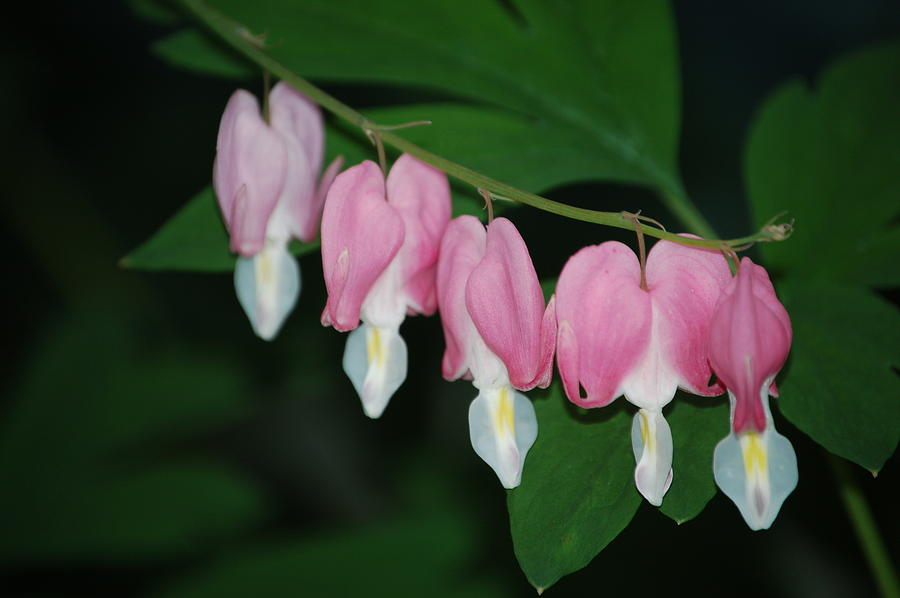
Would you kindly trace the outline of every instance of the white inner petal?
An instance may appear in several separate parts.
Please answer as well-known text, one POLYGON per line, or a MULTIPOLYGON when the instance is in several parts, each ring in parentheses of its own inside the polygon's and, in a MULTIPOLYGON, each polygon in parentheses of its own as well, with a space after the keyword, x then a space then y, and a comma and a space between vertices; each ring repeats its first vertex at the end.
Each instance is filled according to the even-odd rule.
POLYGON ((473 378, 472 383, 478 389, 495 389, 509 385, 508 371, 502 360, 489 349, 475 327, 474 323, 470 319, 468 324, 471 328, 466 349, 466 362, 473 378))
MULTIPOLYGON (((762 432, 747 430, 737 434, 732 432, 717 445, 714 455, 714 475, 718 486, 736 505, 750 528, 754 530, 768 529, 774 521, 784 501, 797 485, 798 475, 796 455, 790 441, 775 430, 770 412, 767 394, 769 383, 763 385, 761 393, 766 415, 766 427, 762 432)), ((735 397, 729 390, 733 417, 735 397)))
POLYGON ((497 388, 483 389, 470 405, 469 412, 470 438, 474 451, 494 470, 504 488, 513 488, 519 485, 526 456, 537 436, 537 419, 531 402, 508 384, 497 388))
POLYGON ((673 445, 670 427, 660 411, 640 409, 634 416, 632 428, 632 446, 636 462, 635 475, 635 482, 639 491, 651 505, 660 506, 664 496, 671 484, 673 477, 672 463, 673 445))
POLYGON ((282 193, 270 217, 266 227, 266 241, 278 244, 287 244, 292 236, 290 209, 289 203, 291 198, 282 193))
POLYGON ((348 335, 343 361, 343 367, 361 400, 365 414, 374 419, 380 417, 393 395, 405 380, 407 373, 407 348, 397 328, 383 328, 363 323, 348 335))
POLYGON ((235 287, 238 299, 250 321, 254 331, 261 339, 272 340, 295 305, 300 293, 300 272, 298 263, 288 251, 286 242, 267 242, 262 250, 251 258, 239 257, 236 264, 234 279, 235 287))
POLYGON ((651 300, 652 312, 651 330, 647 347, 636 367, 623 379, 622 390, 627 400, 640 408, 657 411, 670 402, 674 396, 679 382, 678 376, 667 358, 668 354, 661 342, 662 337, 661 328, 662 318, 666 317, 651 300))
POLYGON ((400 260, 395 257, 377 279, 368 293, 361 307, 361 319, 370 325, 389 329, 398 328, 406 317, 408 302, 403 286, 403 278, 400 260))

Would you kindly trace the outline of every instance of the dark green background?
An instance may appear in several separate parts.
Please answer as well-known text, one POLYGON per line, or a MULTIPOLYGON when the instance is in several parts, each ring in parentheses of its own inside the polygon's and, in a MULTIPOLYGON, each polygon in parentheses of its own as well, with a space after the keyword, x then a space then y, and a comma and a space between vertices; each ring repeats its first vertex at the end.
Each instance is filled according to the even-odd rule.
MULTIPOLYGON (((379 422, 367 421, 339 368, 343 337, 317 324, 324 297, 315 255, 302 260, 304 288, 299 307, 275 344, 255 339, 233 295, 230 275, 134 273, 116 268, 116 260, 153 233, 165 219, 209 181, 216 128, 232 83, 174 70, 152 57, 146 48, 167 30, 140 20, 118 1, 39 6, 7 23, 0 64, 6 76, 0 101, 5 207, 0 237, 4 251, 7 304, 0 431, 0 534, 4 596, 243 595, 412 594, 531 595, 511 550, 504 492, 467 444, 466 413, 471 387, 439 382, 439 322, 414 318, 403 327, 412 351, 410 379, 379 422)), ((791 76, 811 78, 842 52, 900 34, 900 10, 895 2, 753 3, 676 2, 683 96, 681 167, 687 190, 725 238, 749 229, 740 159, 749 123, 767 93, 791 76)), ((750 533, 730 503, 719 494, 700 517, 680 527, 644 504, 631 526, 584 571, 571 575, 549 590, 552 595, 619 594, 834 596, 871 595, 875 590, 839 502, 821 450, 781 418, 778 429, 795 442, 802 479, 770 532, 750 533)), ((542 249, 534 252, 538 274, 553 277, 574 249, 597 240, 597 228, 521 209, 515 219, 526 240, 542 249)), ((603 210, 639 209, 666 222, 673 220, 650 192, 625 186, 586 184, 552 190, 553 199, 603 210)), ((876 480, 857 470, 894 557, 900 554, 895 456, 876 480)), ((341 85, 328 90, 358 108, 393 103, 395 93, 341 85)))

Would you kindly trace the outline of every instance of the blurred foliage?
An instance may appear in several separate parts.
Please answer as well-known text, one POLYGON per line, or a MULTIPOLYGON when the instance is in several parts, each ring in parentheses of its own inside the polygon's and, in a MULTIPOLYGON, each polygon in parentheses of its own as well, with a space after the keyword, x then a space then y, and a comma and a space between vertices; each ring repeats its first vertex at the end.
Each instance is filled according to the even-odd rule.
POLYGON ((266 544, 248 546, 213 563, 208 567, 153 595, 158 598, 281 597, 289 587, 292 593, 314 596, 343 595, 379 595, 471 597, 509 595, 500 582, 478 571, 473 555, 478 553, 477 537, 471 513, 462 505, 454 503, 448 481, 427 463, 419 461, 408 468, 401 500, 405 508, 401 514, 357 529, 340 529, 297 539, 273 541, 266 544))
POLYGON ((221 426, 245 413, 246 384, 241 369, 216 350, 199 354, 174 345, 152 348, 139 341, 142 326, 132 319, 94 309, 85 309, 53 324, 31 360, 16 396, 17 401, 0 428, 0 542, 0 557, 7 559, 33 559, 118 560, 192 554, 220 538, 258 524, 264 506, 259 491, 230 468, 200 455, 173 457, 166 453, 185 439, 221 426), (92 350, 84 350, 86 339, 92 339, 92 350))

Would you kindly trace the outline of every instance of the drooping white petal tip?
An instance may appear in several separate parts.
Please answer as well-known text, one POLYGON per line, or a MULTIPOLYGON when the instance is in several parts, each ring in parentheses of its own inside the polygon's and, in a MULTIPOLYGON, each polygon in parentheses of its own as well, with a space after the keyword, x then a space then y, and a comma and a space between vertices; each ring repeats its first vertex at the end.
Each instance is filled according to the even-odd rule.
POLYGON ((397 328, 381 328, 364 323, 349 333, 343 358, 343 368, 353 385, 361 400, 364 412, 369 418, 376 419, 380 417, 392 396, 405 380, 407 373, 407 348, 397 328))
POLYGON ((470 439, 474 450, 495 472, 504 488, 511 489, 519 485, 526 456, 537 437, 537 421, 534 409, 530 401, 510 386, 504 386, 499 388, 483 389, 470 405, 469 412, 470 439))
POLYGON ((300 270, 297 261, 288 251, 286 245, 266 245, 263 250, 251 257, 239 257, 235 266, 234 283, 238 299, 248 318, 255 333, 264 340, 273 340, 295 305, 299 296, 301 287, 300 270))
POLYGON ((717 444, 714 455, 714 474, 717 485, 736 505, 750 528, 754 530, 768 529, 774 521, 784 501, 797 485, 798 475, 796 455, 789 440, 777 432, 769 421, 766 430, 760 433, 751 430, 738 434, 732 433, 717 444))
POLYGON ((632 446, 636 462, 635 475, 635 482, 638 490, 651 505, 660 506, 664 496, 671 485, 673 477, 672 463, 673 445, 670 427, 660 411, 640 409, 633 418, 632 433, 632 446))

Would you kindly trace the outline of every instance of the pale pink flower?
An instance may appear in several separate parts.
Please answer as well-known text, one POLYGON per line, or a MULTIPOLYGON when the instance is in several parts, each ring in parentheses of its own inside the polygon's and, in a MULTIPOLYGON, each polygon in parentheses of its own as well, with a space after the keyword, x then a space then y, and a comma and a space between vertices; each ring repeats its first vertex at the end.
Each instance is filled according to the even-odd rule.
POLYGON ((340 159, 334 161, 317 184, 324 144, 322 117, 316 105, 285 82, 278 82, 269 96, 269 123, 264 120, 255 97, 245 90, 237 90, 230 98, 220 124, 213 174, 213 185, 230 238, 230 248, 239 255, 235 271, 235 286, 239 300, 257 334, 268 341, 275 336, 296 302, 300 292, 300 272, 295 259, 288 253, 287 246, 292 237, 311 242, 316 236, 325 194, 341 163, 340 159))
POLYGON ((475 452, 494 469, 504 487, 513 488, 520 483, 524 460, 537 435, 537 422, 532 403, 515 389, 528 390, 536 386, 547 387, 551 381, 556 330, 554 299, 545 307, 542 291, 526 245, 513 224, 505 218, 497 218, 486 228, 473 216, 461 216, 451 222, 442 241, 437 280, 438 300, 446 342, 443 364, 443 376, 450 381, 461 377, 472 380, 479 393, 469 408, 470 437, 475 452))
POLYGON ((449 220, 451 208, 449 183, 441 171, 405 153, 396 160, 386 180, 380 168, 372 161, 364 161, 337 176, 327 196, 322 223, 322 261, 328 297, 321 322, 340 331, 352 331, 348 338, 343 362, 344 368, 361 399, 365 413, 374 419, 380 416, 391 397, 405 379, 407 371, 407 348, 398 331, 407 314, 432 314, 436 310, 435 271, 441 238, 449 220))
POLYGON ((661 411, 680 387, 692 393, 707 396, 721 394, 723 387, 708 384, 712 374, 707 360, 709 323, 716 303, 730 276, 728 266, 721 253, 664 241, 656 243, 646 261, 646 289, 641 287, 641 267, 632 249, 621 243, 612 241, 582 249, 567 261, 557 284, 557 317, 558 321, 557 362, 568 398, 582 407, 601 407, 621 395, 640 408, 633 420, 632 443, 636 461, 635 480, 638 490, 652 504, 659 506, 673 479, 671 431, 661 411))

